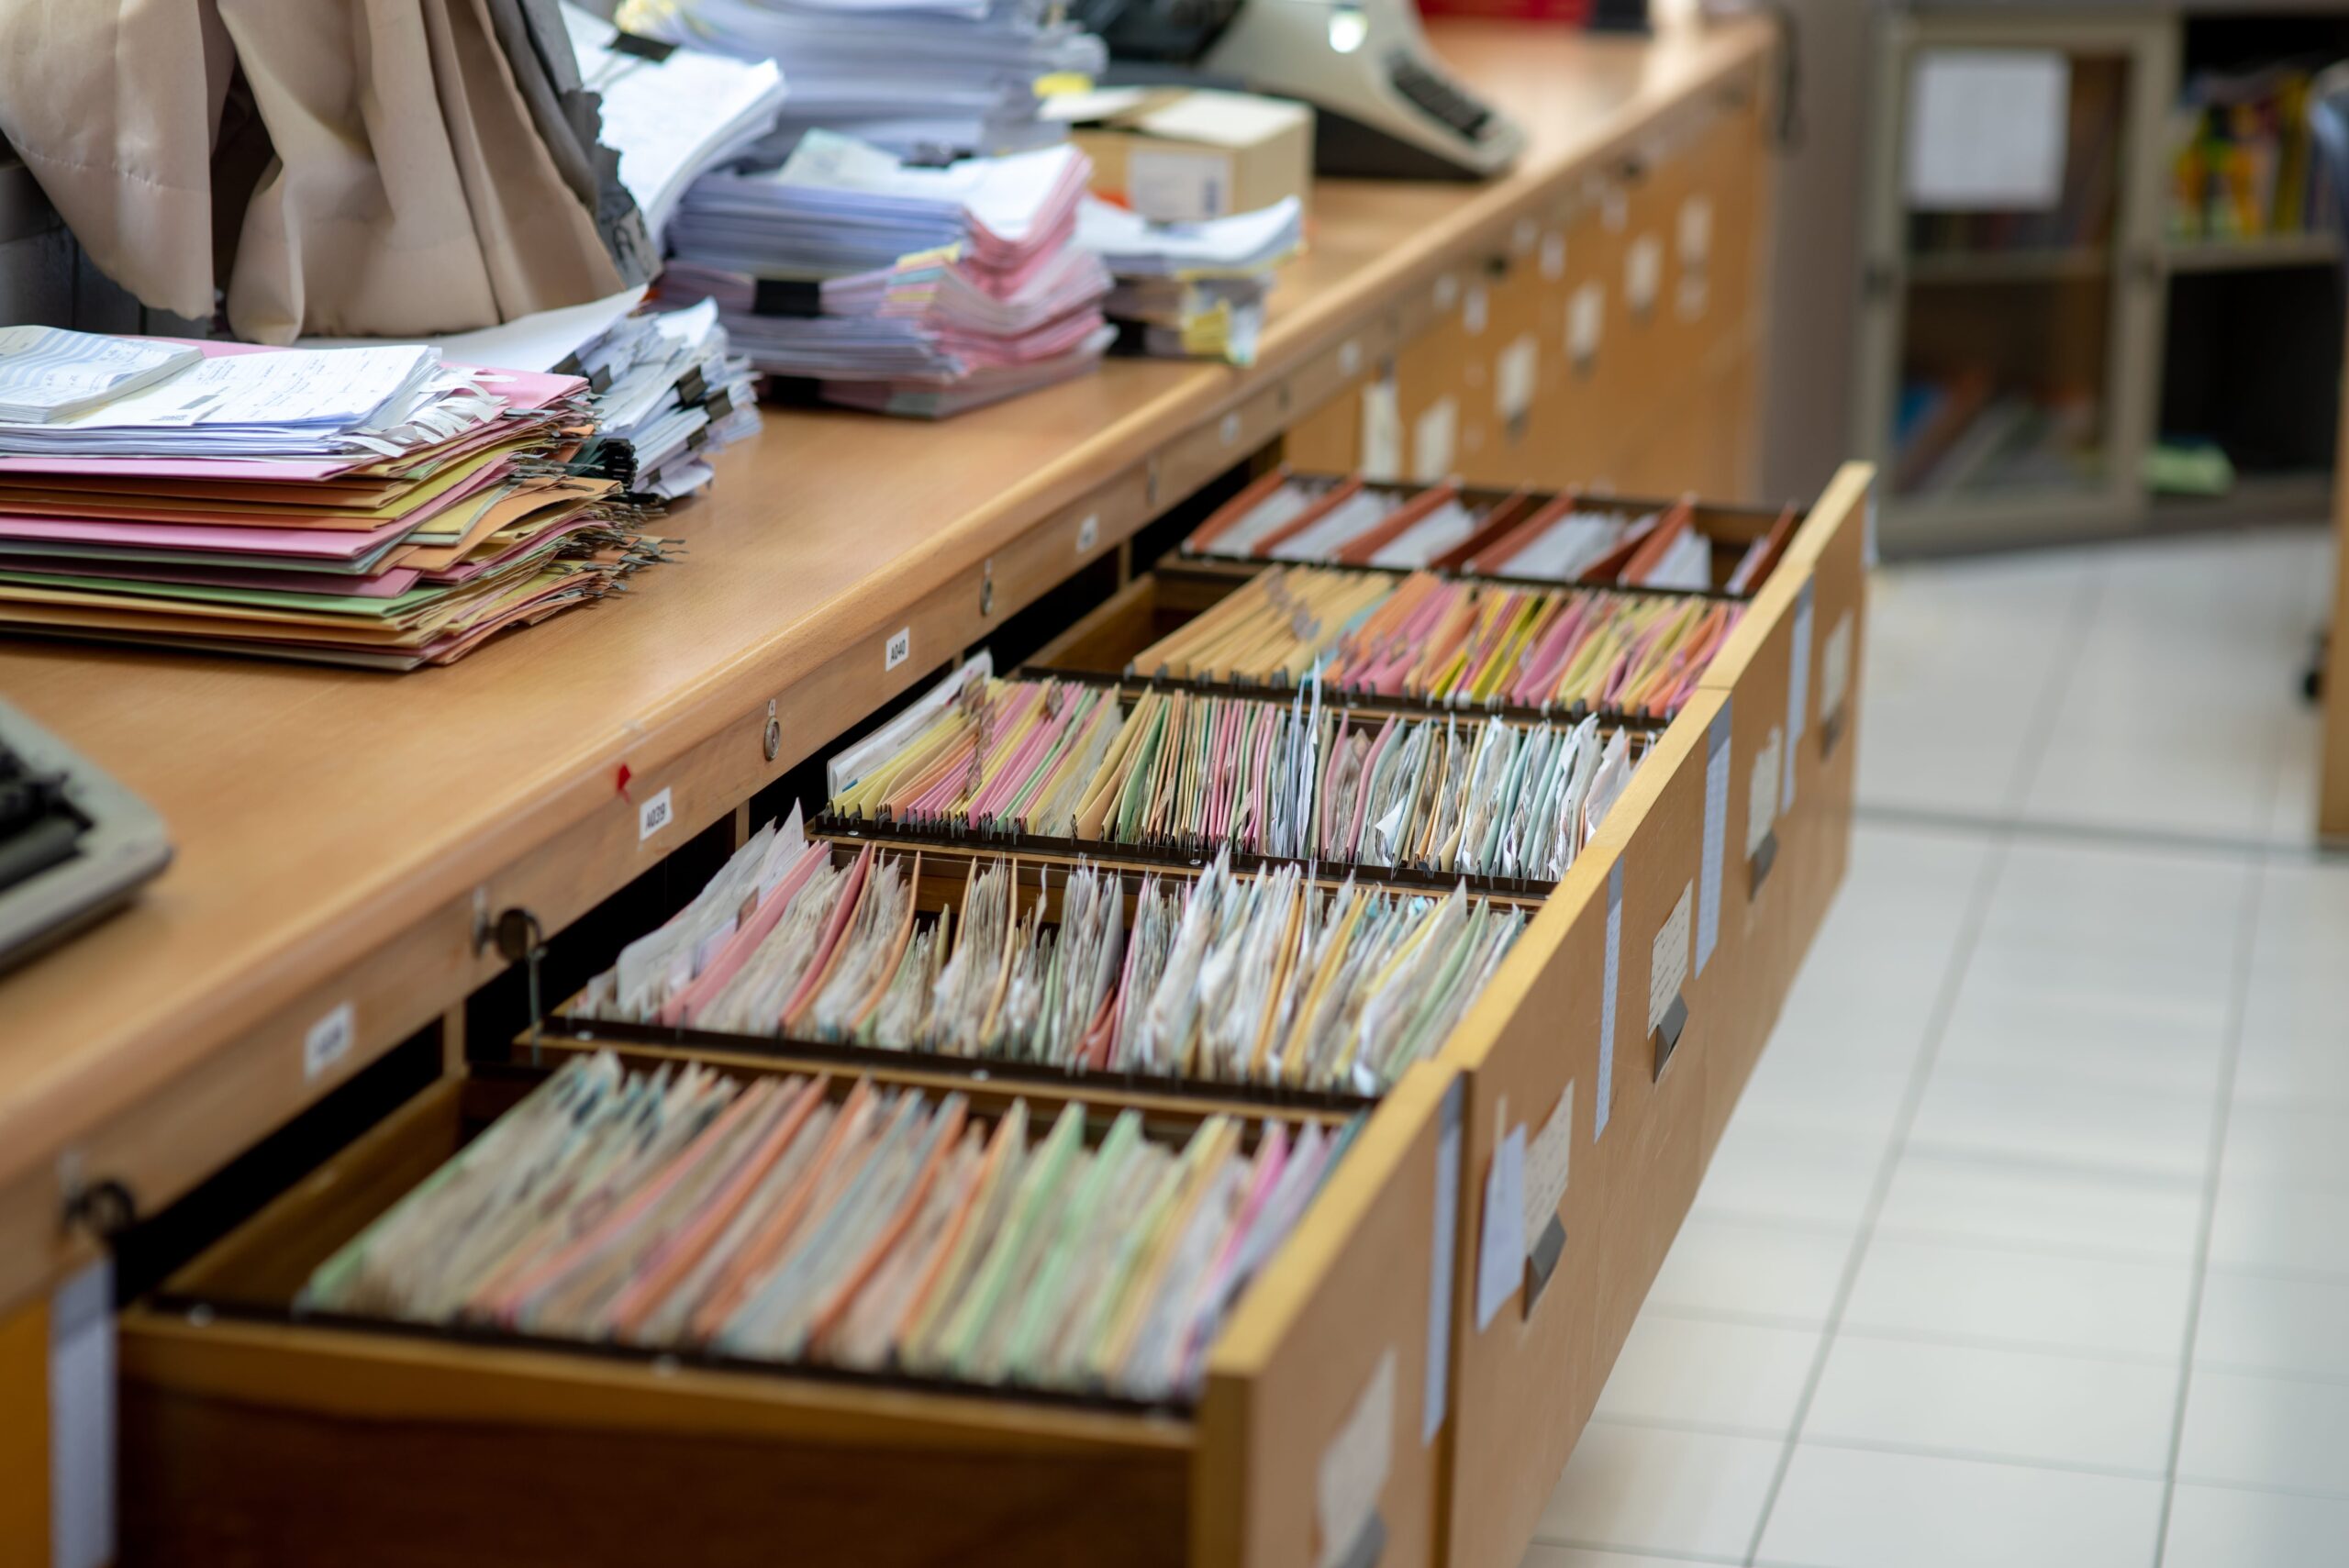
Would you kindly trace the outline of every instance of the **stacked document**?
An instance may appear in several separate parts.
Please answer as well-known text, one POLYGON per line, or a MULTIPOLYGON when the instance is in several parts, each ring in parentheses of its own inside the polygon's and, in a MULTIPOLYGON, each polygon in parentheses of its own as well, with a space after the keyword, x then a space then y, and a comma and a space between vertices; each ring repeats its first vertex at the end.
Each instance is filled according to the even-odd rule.
POLYGON ((941 416, 1084 373, 1097 362, 1112 335, 1097 307, 1110 283, 1098 260, 1073 244, 1088 162, 1072 147, 962 161, 941 168, 915 167, 849 138, 812 132, 781 169, 760 175, 708 175, 694 185, 674 231, 677 256, 660 285, 664 303, 713 299, 732 341, 758 372, 814 381, 827 399, 885 412, 941 416))
POLYGON ((635 470, 631 489, 666 501, 705 489, 716 476, 707 460, 713 453, 756 432, 760 425, 754 373, 747 360, 735 354, 714 302, 670 312, 643 312, 625 317, 566 357, 561 368, 587 379, 599 439, 625 446, 635 470))
POLYGON ((683 913, 631 945, 573 1002, 572 1017, 1100 1072, 1374 1094, 1434 1051, 1525 924, 1526 911, 1453 889, 1437 896, 1347 883, 1321 886, 1293 863, 1238 876, 1221 853, 1199 873, 1052 866, 1032 884, 1008 858, 936 856, 884 853, 869 843, 850 860, 825 841, 802 838, 795 821, 758 835, 683 913), (915 909, 917 883, 953 866, 960 890, 935 917, 915 909))
POLYGON ((1275 566, 1135 656, 1130 667, 1140 674, 1197 681, 1300 684, 1315 673, 1337 691, 1460 706, 1488 706, 1665 717, 1678 711, 1742 614, 1742 606, 1717 599, 1628 594, 1584 588, 1540 589, 1443 577, 1435 574, 1275 566))
POLYGON ((1631 766, 1631 736, 1620 728, 1603 739, 1595 714, 1571 725, 1367 714, 1328 706, 1311 680, 1289 702, 1155 689, 1125 700, 1113 688, 1049 680, 977 681, 834 792, 827 825, 852 832, 865 823, 962 842, 994 836, 1097 857, 1141 849, 1193 857, 1208 850, 1378 873, 1403 867, 1461 876, 1555 881, 1571 867, 1631 766))
POLYGON ((1049 1121, 1024 1098, 986 1113, 962 1095, 792 1076, 732 1077, 698 1064, 637 1073, 606 1052, 574 1059, 311 1273, 298 1310, 793 1364, 1183 1406, 1197 1395, 1208 1347, 1246 1285, 1301 1218, 1353 1132, 1267 1122, 1252 1144, 1236 1118, 1210 1115, 1178 1143, 1126 1109, 1094 1140, 1085 1106, 1069 1102, 1049 1121))
POLYGON ((1036 83, 1054 75, 1095 76, 1107 65, 1101 40, 1060 17, 1061 7, 1042 0, 623 0, 616 19, 630 32, 753 61, 774 60, 791 83, 789 95, 758 160, 772 164, 787 155, 804 134, 818 128, 844 132, 899 154, 933 162, 969 154, 1024 150, 1061 140, 1065 128, 1041 118, 1036 83))
POLYGON ((1078 243, 1101 256, 1118 281, 1105 309, 1112 318, 1126 324, 1140 351, 1161 357, 1205 357, 1243 365, 1253 363, 1275 268, 1302 248, 1302 207, 1293 196, 1266 208, 1195 222, 1152 223, 1124 208, 1089 198, 1082 205, 1078 243))
MULTIPOLYGON (((595 450, 593 417, 578 378, 462 368, 420 344, 344 350, 272 350, 207 342, 184 368, 66 419, 0 422, 0 631, 283 657, 395 671, 454 661, 496 633, 615 592, 628 574, 659 555, 618 476, 595 450)), ((117 340, 99 339, 90 351, 103 362, 117 340)))

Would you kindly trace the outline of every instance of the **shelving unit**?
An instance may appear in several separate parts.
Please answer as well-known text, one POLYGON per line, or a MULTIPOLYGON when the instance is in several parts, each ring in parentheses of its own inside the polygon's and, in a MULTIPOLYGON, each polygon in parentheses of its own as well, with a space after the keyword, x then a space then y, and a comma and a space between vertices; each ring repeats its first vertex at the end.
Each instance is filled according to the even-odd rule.
POLYGON ((2186 14, 2136 3, 2053 10, 1941 0, 1887 11, 1876 26, 1873 131, 1864 169, 1863 306, 1857 338, 1852 447, 1884 469, 1883 539, 1887 550, 1925 552, 2128 534, 2171 527, 2303 517, 2320 512, 2332 464, 2342 335, 2339 238, 2312 190, 2305 152, 2278 153, 2268 172, 2266 218, 2323 226, 2204 239, 2206 208, 2181 204, 2234 198, 2238 187, 2187 179, 2175 165, 2180 147, 2204 147, 2202 111, 2178 108, 2189 84, 2275 61, 2308 67, 2349 54, 2349 16, 2305 6, 2277 17, 2213 0, 2186 14), (1927 72, 1954 59, 2057 64, 2066 97, 2052 202, 1985 208, 1912 191, 1911 129, 1927 72), (2158 493, 2148 476, 2148 459, 2163 440, 2214 442, 2235 471, 2230 491, 2210 496, 2158 493))

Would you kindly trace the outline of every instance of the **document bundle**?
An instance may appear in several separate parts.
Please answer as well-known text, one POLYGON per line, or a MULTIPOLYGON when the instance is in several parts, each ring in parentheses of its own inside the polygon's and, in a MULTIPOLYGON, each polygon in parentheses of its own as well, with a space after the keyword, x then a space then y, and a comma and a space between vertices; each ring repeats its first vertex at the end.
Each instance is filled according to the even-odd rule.
POLYGON ((564 358, 560 368, 587 379, 599 437, 625 444, 635 464, 634 490, 669 501, 707 487, 715 478, 708 456, 756 432, 761 424, 754 374, 746 360, 735 354, 714 302, 697 306, 670 312, 646 312, 627 316, 564 358))
POLYGON ((1190 858, 1220 851, 1375 874, 1402 868, 1455 876, 1552 882, 1564 875, 1630 776, 1635 738, 1620 728, 1603 735, 1596 714, 1571 724, 1367 713, 1329 705, 1312 680, 1287 701, 1148 689, 1128 696, 1108 686, 1049 679, 974 680, 886 752, 859 764, 831 801, 827 828, 889 828, 956 844, 994 839, 1097 855, 1151 849, 1190 858))
POLYGON ((1264 209, 1182 224, 1152 222, 1125 208, 1088 197, 1080 209, 1078 243, 1101 257, 1118 282, 1105 307, 1110 317, 1127 325, 1134 347, 1153 357, 1209 357, 1241 365, 1253 364, 1275 268, 1302 248, 1302 208, 1291 196, 1264 209))
POLYGON ((1098 259, 1075 245, 1076 211, 1087 174, 1084 154, 1066 145, 1008 156, 970 158, 943 167, 916 166, 846 136, 811 131, 781 168, 763 173, 709 174, 693 184, 673 231, 676 258, 661 283, 665 302, 714 299, 732 340, 759 372, 813 382, 826 399, 877 411, 934 417, 1090 371, 1113 336, 1098 307, 1111 283, 1098 259))
POLYGON ((1230 595, 1138 653, 1130 665, 1135 675, 1201 682, 1298 684, 1312 675, 1339 692, 1454 706, 1487 706, 1661 718, 1677 712, 1743 610, 1737 603, 1693 596, 1649 595, 1581 587, 1544 588, 1414 573, 1276 565, 1243 581, 1230 595))
MULTIPOLYGON (((175 371, 65 417, 0 422, 0 628, 14 632, 283 657, 397 671, 456 660, 496 633, 614 593, 631 572, 660 557, 611 455, 597 450, 595 417, 579 378, 465 368, 417 344, 337 350, 273 350, 207 342, 175 371)), ((99 365, 117 361, 119 340, 74 334, 99 365)))
POLYGON ((1041 118, 1035 83, 1056 75, 1097 76, 1108 61, 1100 40, 1063 19, 1047 0, 623 0, 616 19, 629 32, 751 60, 776 61, 790 84, 778 121, 753 161, 772 165, 790 153, 801 137, 818 128, 843 132, 901 155, 933 162, 966 155, 1023 150, 1062 140, 1065 128, 1041 118))
POLYGON ((1526 910, 1453 888, 1437 895, 1315 880, 1294 862, 1238 875, 1220 853, 1198 872, 1022 862, 1015 857, 848 848, 802 832, 794 819, 761 830, 678 917, 632 943, 571 1003, 571 1018, 1099 1073, 1373 1095, 1434 1051, 1525 927, 1526 910))
POLYGON ((699 1064, 636 1073, 606 1051, 574 1059, 311 1273, 296 1309, 938 1381, 1182 1406, 1196 1396, 1213 1337, 1252 1276, 1298 1223, 1353 1131, 1267 1121, 1253 1132, 1230 1116, 1208 1116, 1180 1140, 1146 1129, 1139 1111, 1118 1113, 1096 1140, 1081 1104, 1051 1112, 1022 1098, 988 1116, 961 1095, 799 1076, 732 1077, 699 1064))

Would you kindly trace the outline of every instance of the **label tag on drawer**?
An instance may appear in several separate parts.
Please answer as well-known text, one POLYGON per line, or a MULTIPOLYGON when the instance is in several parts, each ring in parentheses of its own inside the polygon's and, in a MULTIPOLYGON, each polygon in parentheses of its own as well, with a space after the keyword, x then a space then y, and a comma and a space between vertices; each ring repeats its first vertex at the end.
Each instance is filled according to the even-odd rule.
MULTIPOLYGON (((1494 1150, 1484 1187, 1476 1287, 1476 1327, 1479 1332, 1486 1329, 1508 1298, 1520 1284, 1526 1251, 1524 1206, 1527 1129, 1522 1122, 1508 1130, 1494 1150)), ((1502 1095, 1496 1111, 1496 1126, 1508 1128, 1507 1099, 1502 1095)))
POLYGON ((1414 423, 1411 477, 1415 483, 1429 484, 1442 482, 1453 470, 1458 423, 1458 400, 1448 393, 1428 406, 1414 423))
POLYGON ((1597 1094, 1594 1108, 1594 1143, 1604 1133, 1610 1113, 1621 938, 1621 906, 1624 870, 1620 858, 1609 870, 1601 1006, 1597 1094))
POLYGON ((1441 1429, 1447 1413, 1450 1333, 1456 1255, 1456 1232, 1462 1168, 1465 1080, 1456 1075, 1447 1089, 1440 1111, 1440 1134, 1436 1156, 1435 1208, 1431 1262, 1428 1330, 1423 1374, 1422 1446, 1431 1443, 1441 1429))
POLYGON ((1778 806, 1782 815, 1795 805, 1797 782, 1796 762, 1806 729, 1811 664, 1813 617, 1812 584, 1806 582, 1800 591, 1794 616, 1788 681, 1787 743, 1783 756, 1783 778, 1778 806))
POLYGON ((1391 1468, 1397 1356, 1391 1345, 1384 1351, 1345 1421, 1320 1455, 1317 1475, 1317 1507, 1319 1540, 1316 1556, 1317 1568, 1347 1568, 1362 1561, 1361 1543, 1367 1531, 1382 1531, 1376 1503, 1391 1468))
POLYGON ((311 1025, 304 1036, 303 1060, 306 1083, 317 1079, 348 1056, 355 1040, 355 1013, 352 1002, 343 1001, 311 1025))
POLYGON ((902 628, 888 639, 885 651, 885 673, 892 672, 905 662, 910 656, 910 627, 902 628))
POLYGON ((639 807, 640 826, 640 843, 647 840, 669 824, 674 819, 674 805, 672 789, 665 787, 643 802, 639 807))
POLYGON ((1545 1228, 1556 1220, 1560 1206, 1568 1188, 1575 1083, 1569 1079, 1540 1130, 1529 1143, 1524 1181, 1523 1233, 1536 1247, 1545 1228))
POLYGON ((1080 523, 1075 539, 1075 551, 1081 555, 1090 552, 1098 544, 1100 521, 1097 512, 1085 515, 1080 523))
POLYGON ((1687 884, 1653 940, 1647 1013, 1647 1032, 1653 1033, 1661 1028, 1665 1017, 1685 988, 1689 973, 1694 883, 1687 884))
POLYGON ((1362 393, 1360 441, 1362 473, 1365 482, 1393 482, 1403 478, 1403 436, 1397 384, 1391 373, 1365 384, 1362 393))
POLYGON ((1481 335, 1489 322, 1489 302, 1487 291, 1482 284, 1471 284, 1464 295, 1463 323, 1465 330, 1471 335, 1481 335))
POLYGON ((1565 345, 1570 362, 1578 373, 1588 373, 1600 345, 1605 309, 1604 285, 1593 279, 1575 288, 1569 300, 1565 345))
POLYGON ((1635 315, 1644 317, 1652 313, 1660 294, 1663 270, 1663 243, 1654 234, 1643 234, 1631 243, 1627 252, 1625 266, 1625 290, 1627 304, 1635 315))
POLYGON ((1533 332, 1521 333, 1501 350, 1496 361, 1496 411, 1505 426, 1515 427, 1530 414, 1538 390, 1539 368, 1539 343, 1533 332))
POLYGON ((116 1321, 113 1309, 114 1283, 111 1258, 101 1257, 59 1285, 49 1303, 48 1385, 50 1562, 54 1568, 102 1568, 116 1559, 116 1321))
POLYGON ((1718 943, 1731 765, 1732 698, 1725 702, 1709 729, 1705 803, 1694 968, 1699 977, 1718 943))
POLYGON ((1566 238, 1564 231, 1553 229, 1545 232, 1542 237, 1539 265, 1542 277, 1546 281, 1554 282, 1563 280, 1565 274, 1567 255, 1566 238))
POLYGON ((1854 625, 1852 611, 1847 608, 1837 619, 1820 647, 1820 705, 1823 751, 1831 751, 1842 727, 1852 675, 1854 625))
POLYGON ((1679 260, 1686 267, 1703 267, 1709 258, 1713 222, 1713 210, 1710 197, 1701 192, 1685 196, 1678 209, 1676 220, 1676 239, 1679 260))

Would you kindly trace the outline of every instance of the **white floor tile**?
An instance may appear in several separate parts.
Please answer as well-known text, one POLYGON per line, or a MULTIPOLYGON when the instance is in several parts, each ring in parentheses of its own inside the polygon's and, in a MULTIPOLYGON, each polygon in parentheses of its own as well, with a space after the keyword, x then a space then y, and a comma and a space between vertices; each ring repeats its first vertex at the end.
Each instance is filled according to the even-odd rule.
POLYGON ((1836 1337, 1805 1421, 1802 1437, 1978 1457, 2160 1474, 2165 1467, 2179 1373, 2173 1366, 1883 1339, 1847 1333, 1836 1337))
POLYGON ((2193 1354, 2197 1366, 2349 1378, 2349 1281, 2295 1279, 2238 1273, 2213 1268, 2206 1276, 2193 1354))
POLYGON ((1910 1149, 1897 1167, 1876 1228, 1877 1236, 2009 1244, 2188 1263, 2194 1255, 2201 1206, 2200 1184, 2184 1179, 2164 1182, 2047 1166, 1936 1156, 1910 1149))
POLYGON ((1819 1332, 1645 1313, 1635 1322, 1596 1406, 1598 1418, 1734 1430, 1752 1436, 1783 1436, 1790 1432, 1820 1337, 1819 1332))
POLYGON ((2093 1354, 2176 1360, 2184 1342, 2190 1269, 2184 1265, 2106 1260, 1877 1238, 1870 1242, 1842 1322, 1848 1329, 2093 1354))
POLYGON ((2021 1466, 1806 1445, 1799 1445, 1761 1542, 1756 1563, 1798 1568, 2144 1568, 2152 1562, 2160 1505, 2161 1483, 2021 1466))
POLYGON ((1872 1140, 1880 1148, 1894 1125, 1911 1078, 1900 1051, 1887 1052, 1898 1064, 1874 1067, 1766 1050, 1757 1063, 1739 1102, 1732 1126, 1758 1126, 1844 1141, 1872 1140))
MULTIPOLYGON (((1709 1561, 1683 1556, 1661 1557, 1653 1554, 1620 1552, 1559 1546, 1537 1540, 1531 1545, 1520 1562, 1520 1568, 1672 1568, 1675 1565, 1709 1561)), ((1725 1558, 1711 1561, 1732 1564, 1742 1560, 1725 1558)))
POLYGON ((2199 1178, 2210 1162, 2213 1097, 2151 1093, 2122 1084, 2061 1080, 2017 1069, 1990 1073, 1942 1063, 1933 1071, 1908 1138, 1908 1147, 1924 1152, 2019 1160, 2154 1176, 2199 1178))
POLYGON ((2205 1369, 2195 1371, 2189 1385, 2177 1467, 2180 1479, 2211 1484, 2272 1487, 2349 1496, 2349 1384, 2299 1377, 2232 1373, 2205 1369))
POLYGON ((2322 1275, 2349 1281, 2349 1188, 2318 1188, 2240 1179, 2220 1182, 2211 1220, 2210 1263, 2220 1268, 2322 1275))
POLYGON ((1850 1230, 1719 1220, 1693 1215, 1684 1223, 1647 1297, 1649 1307, 1694 1313, 1782 1320, 1791 1324, 1824 1325, 1854 1240, 1850 1230))
POLYGON ((1855 1230, 1862 1222, 1888 1140, 1888 1128, 1870 1135, 1829 1129, 1804 1129, 1746 1118, 1742 1106, 1724 1133, 1696 1196, 1692 1211, 1714 1218, 1808 1223, 1855 1230))
POLYGON ((1596 1422, 1587 1426, 1536 1528, 1536 1539, 1560 1544, 1740 1558, 1750 1547, 1783 1449, 1782 1441, 1596 1422))
POLYGON ((2337 1568, 2349 1559, 2349 1500, 2180 1484, 2173 1499, 2162 1568, 2337 1568))
POLYGON ((2176 1094, 2207 1095, 2216 1090, 2224 1057, 2227 1010, 2222 1003, 2190 1007, 2139 997, 1998 988, 1971 983, 1962 986, 1936 1050, 1936 1062, 1948 1068, 2024 1073, 2039 1080, 2099 1086, 2109 1084, 2176 1094))
POLYGON ((2239 1098, 2230 1117, 2221 1166, 2221 1178, 2349 1186, 2349 1109, 2299 1104, 2246 1103, 2239 1098))

